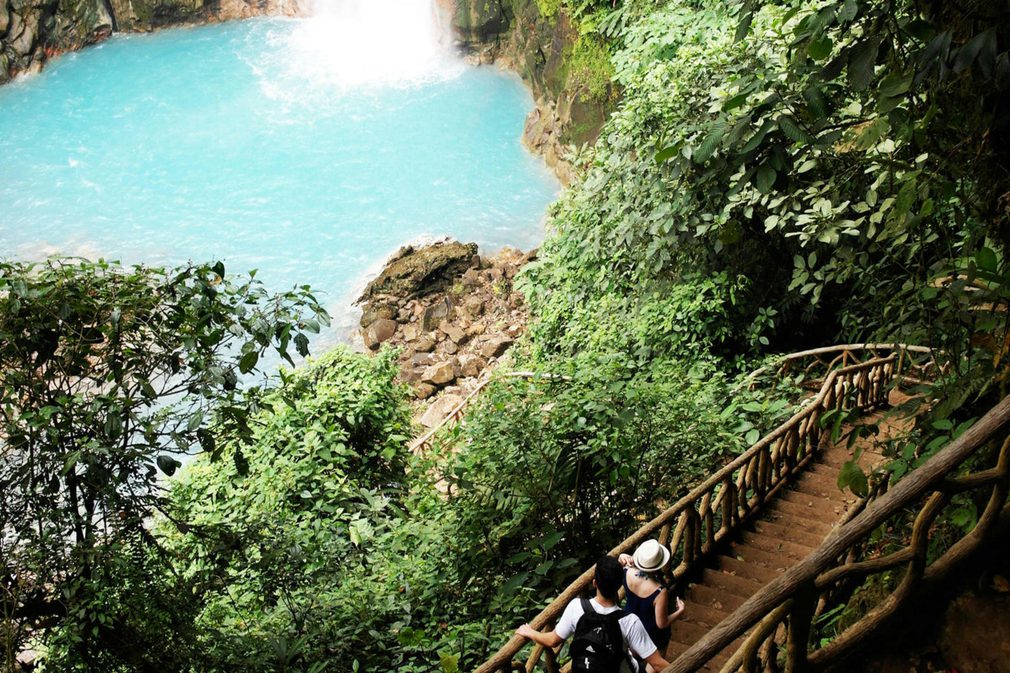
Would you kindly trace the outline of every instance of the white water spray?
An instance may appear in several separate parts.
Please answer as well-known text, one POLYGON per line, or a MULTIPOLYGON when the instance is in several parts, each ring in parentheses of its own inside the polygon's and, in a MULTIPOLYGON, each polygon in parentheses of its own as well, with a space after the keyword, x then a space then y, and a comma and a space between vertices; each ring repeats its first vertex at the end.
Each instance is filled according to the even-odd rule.
POLYGON ((314 0, 310 17, 300 21, 287 38, 288 65, 300 78, 315 85, 343 88, 376 87, 405 87, 456 77, 463 69, 462 61, 453 53, 451 29, 432 0, 314 0))

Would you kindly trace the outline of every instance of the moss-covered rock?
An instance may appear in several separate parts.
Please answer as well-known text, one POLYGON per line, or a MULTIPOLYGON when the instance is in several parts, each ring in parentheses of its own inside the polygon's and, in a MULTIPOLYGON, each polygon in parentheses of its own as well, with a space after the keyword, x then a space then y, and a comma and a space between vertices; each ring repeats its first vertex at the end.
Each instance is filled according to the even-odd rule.
POLYGON ((478 250, 476 242, 466 244, 455 241, 446 241, 423 247, 407 246, 399 250, 387 263, 380 275, 368 285, 358 301, 363 302, 385 294, 401 298, 412 298, 443 290, 454 282, 470 265, 478 250))
POLYGON ((607 46, 594 35, 581 35, 562 2, 539 0, 456 0, 451 9, 458 42, 480 62, 495 61, 515 70, 532 89, 537 105, 527 121, 524 139, 527 145, 544 156, 562 180, 567 182, 572 173, 564 158, 566 145, 576 146, 594 142, 618 97, 611 80, 612 72, 607 46))

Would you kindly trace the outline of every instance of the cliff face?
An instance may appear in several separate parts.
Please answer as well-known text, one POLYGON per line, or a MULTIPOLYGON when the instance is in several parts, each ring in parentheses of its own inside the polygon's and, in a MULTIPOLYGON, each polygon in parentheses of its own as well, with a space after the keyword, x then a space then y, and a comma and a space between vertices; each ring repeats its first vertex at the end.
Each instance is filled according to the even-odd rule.
POLYGON ((570 177, 570 168, 564 158, 565 146, 594 142, 617 97, 617 93, 607 81, 601 86, 593 86, 580 77, 578 64, 580 49, 578 30, 562 8, 555 16, 542 16, 535 0, 440 0, 452 12, 454 28, 459 42, 475 61, 482 63, 497 62, 518 72, 532 89, 537 105, 527 121, 523 139, 533 150, 541 153, 566 183, 570 177))
POLYGON ((77 49, 105 38, 115 31, 146 31, 168 25, 241 18, 262 14, 295 14, 301 11, 301 0, 0 0, 0 84, 21 72, 37 68, 55 53, 77 49))

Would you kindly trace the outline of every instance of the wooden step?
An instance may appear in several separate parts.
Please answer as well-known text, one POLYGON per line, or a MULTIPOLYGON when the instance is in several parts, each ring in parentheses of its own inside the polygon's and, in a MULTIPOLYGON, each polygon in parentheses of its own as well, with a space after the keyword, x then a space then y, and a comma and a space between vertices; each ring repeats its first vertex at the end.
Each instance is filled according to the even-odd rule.
POLYGON ((727 554, 718 556, 716 562, 719 569, 733 572, 739 576, 747 577, 765 584, 774 580, 790 565, 784 557, 779 557, 775 559, 773 555, 769 555, 753 548, 737 546, 730 549, 727 554), (774 560, 769 560, 768 556, 772 556, 774 560), (729 556, 730 552, 736 556, 729 556))
POLYGON ((790 512, 784 511, 780 508, 777 508, 779 502, 773 502, 768 508, 761 520, 768 521, 779 524, 789 529, 793 529, 816 535, 822 540, 833 527, 830 523, 804 517, 797 516, 790 512))
POLYGON ((737 596, 744 599, 748 598, 758 591, 763 586, 762 582, 718 569, 706 568, 700 579, 702 584, 737 596))
POLYGON ((833 500, 844 495, 838 487, 835 481, 824 482, 813 479, 802 478, 786 489, 782 493, 796 494, 814 498, 821 498, 833 500))
POLYGON ((770 505, 768 509, 792 514, 804 520, 812 520, 826 524, 829 528, 836 523, 845 507, 844 503, 836 503, 829 501, 820 501, 813 505, 807 505, 780 498, 776 498, 770 505), (839 513, 834 510, 840 508, 839 513))
POLYGON ((778 554, 764 550, 759 547, 741 544, 732 546, 726 556, 730 557, 751 566, 756 566, 781 572, 793 567, 797 562, 784 554, 778 554))
POLYGON ((692 643, 696 642, 706 635, 709 631, 710 627, 692 622, 682 620, 678 620, 671 625, 671 636, 675 638, 678 642, 688 642, 692 643))
POLYGON ((753 522, 750 527, 759 535, 767 535, 776 539, 807 545, 816 548, 823 542, 825 535, 799 529, 791 528, 787 524, 766 519, 761 519, 753 522))
POLYGON ((692 602, 726 612, 731 612, 735 610, 743 604, 746 598, 716 588, 710 587, 700 584, 695 584, 690 587, 686 593, 686 599, 692 602))
POLYGON ((688 644, 682 643, 672 638, 664 655, 667 660, 672 663, 687 650, 691 646, 688 644))
POLYGON ((741 536, 741 543, 750 546, 772 553, 783 554, 796 561, 802 560, 816 549, 815 546, 783 540, 771 535, 762 535, 754 532, 746 531, 741 536))
POLYGON ((792 487, 804 490, 808 488, 815 488, 832 498, 842 493, 837 486, 837 471, 830 475, 809 470, 805 472, 793 482, 792 487))
POLYGON ((824 494, 813 494, 790 488, 780 492, 777 498, 803 506, 816 506, 829 505, 835 501, 830 495, 824 494))
POLYGON ((693 622, 711 628, 717 625, 730 614, 726 611, 717 609, 700 603, 685 601, 685 610, 678 619, 693 622))

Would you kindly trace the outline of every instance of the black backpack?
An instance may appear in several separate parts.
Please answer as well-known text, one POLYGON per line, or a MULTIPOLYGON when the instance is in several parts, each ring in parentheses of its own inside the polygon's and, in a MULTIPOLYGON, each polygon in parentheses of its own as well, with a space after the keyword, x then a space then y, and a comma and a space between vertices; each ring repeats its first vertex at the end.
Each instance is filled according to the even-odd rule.
POLYGON ((572 661, 572 671, 580 673, 618 673, 625 656, 624 640, 619 621, 626 614, 622 609, 605 614, 597 613, 592 607, 589 600, 581 599, 583 614, 577 622, 570 650, 572 661))

